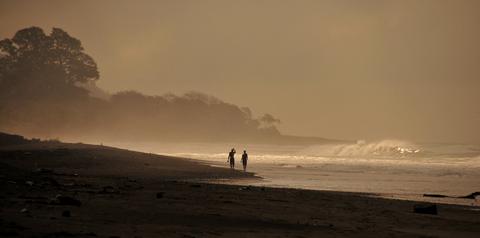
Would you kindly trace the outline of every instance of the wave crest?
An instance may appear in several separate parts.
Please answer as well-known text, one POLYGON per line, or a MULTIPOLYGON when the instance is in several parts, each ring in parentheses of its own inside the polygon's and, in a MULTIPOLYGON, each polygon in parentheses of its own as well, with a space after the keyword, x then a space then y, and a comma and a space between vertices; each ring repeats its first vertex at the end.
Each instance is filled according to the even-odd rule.
POLYGON ((384 140, 376 142, 372 142, 368 143, 364 140, 360 140, 355 144, 324 145, 313 146, 306 149, 301 152, 303 154, 315 156, 337 156, 341 157, 368 156, 401 156, 401 157, 414 155, 422 151, 417 146, 407 141, 395 140, 384 140))

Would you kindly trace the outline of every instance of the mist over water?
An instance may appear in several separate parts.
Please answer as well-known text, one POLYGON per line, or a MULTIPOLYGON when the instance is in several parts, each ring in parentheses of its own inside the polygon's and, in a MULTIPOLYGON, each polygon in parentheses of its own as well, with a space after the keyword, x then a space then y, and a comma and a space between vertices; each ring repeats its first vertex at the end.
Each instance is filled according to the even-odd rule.
POLYGON ((240 154, 245 148, 249 154, 248 170, 255 173, 264 178, 258 185, 327 190, 388 194, 406 196, 415 195, 420 196, 426 193, 435 193, 456 196, 465 195, 475 191, 480 191, 480 150, 478 146, 451 144, 417 144, 406 141, 392 140, 384 140, 375 142, 360 141, 349 144, 295 145, 248 145, 218 144, 144 144, 140 146, 135 146, 131 144, 114 144, 118 146, 155 153, 195 159, 203 161, 214 166, 227 167, 227 153, 233 146, 237 151, 236 159, 237 169, 241 169, 240 160, 240 154))

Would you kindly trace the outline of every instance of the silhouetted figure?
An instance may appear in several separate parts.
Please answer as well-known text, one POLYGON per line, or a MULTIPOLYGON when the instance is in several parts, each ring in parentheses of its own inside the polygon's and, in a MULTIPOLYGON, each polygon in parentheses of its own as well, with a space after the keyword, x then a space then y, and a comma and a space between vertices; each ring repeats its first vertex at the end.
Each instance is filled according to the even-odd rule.
POLYGON ((229 153, 227 162, 231 163, 230 164, 230 168, 233 169, 234 169, 235 165, 235 160, 234 156, 236 152, 234 148, 233 147, 229 153))
POLYGON ((244 172, 246 172, 246 170, 248 159, 248 155, 245 149, 242 155, 242 159, 241 157, 244 172))

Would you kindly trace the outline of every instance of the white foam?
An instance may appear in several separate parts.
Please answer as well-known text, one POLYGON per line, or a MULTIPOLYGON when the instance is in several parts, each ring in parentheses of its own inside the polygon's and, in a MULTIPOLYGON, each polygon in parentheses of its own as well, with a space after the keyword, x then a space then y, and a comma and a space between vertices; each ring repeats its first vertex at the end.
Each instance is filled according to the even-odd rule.
POLYGON ((249 170, 257 173, 266 179, 266 185, 273 185, 302 188, 363 192, 381 192, 402 194, 413 193, 438 193, 450 195, 463 195, 480 190, 480 150, 477 146, 463 145, 415 144, 410 142, 397 140, 385 140, 374 142, 368 142, 362 141, 351 144, 337 144, 306 146, 241 145, 221 144, 161 144, 141 145, 141 147, 116 145, 121 147, 161 154, 202 160, 214 165, 227 167, 227 153, 233 146, 240 150, 247 149, 249 153, 249 170))

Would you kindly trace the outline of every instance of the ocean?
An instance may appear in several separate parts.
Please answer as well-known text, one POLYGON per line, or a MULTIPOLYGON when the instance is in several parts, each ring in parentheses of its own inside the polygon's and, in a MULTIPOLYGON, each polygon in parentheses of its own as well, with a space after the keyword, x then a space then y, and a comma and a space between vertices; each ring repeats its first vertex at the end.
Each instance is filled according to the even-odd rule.
MULTIPOLYGON (((240 157, 244 149, 248 151, 249 159, 247 171, 253 172, 264 179, 252 183, 259 186, 265 186, 367 193, 383 196, 403 199, 426 200, 423 194, 439 194, 453 197, 464 196, 480 190, 480 146, 456 144, 417 144, 405 141, 395 140, 383 140, 374 142, 359 141, 355 143, 311 145, 307 146, 267 145, 207 144, 201 143, 177 144, 145 144, 133 146, 129 144, 114 144, 114 146, 165 155, 189 158, 199 160, 212 166, 228 167, 227 156, 231 148, 236 148, 236 169, 241 169, 240 157)), ((458 199, 435 199, 441 202, 479 206, 480 202, 470 199, 466 200, 458 199)))

